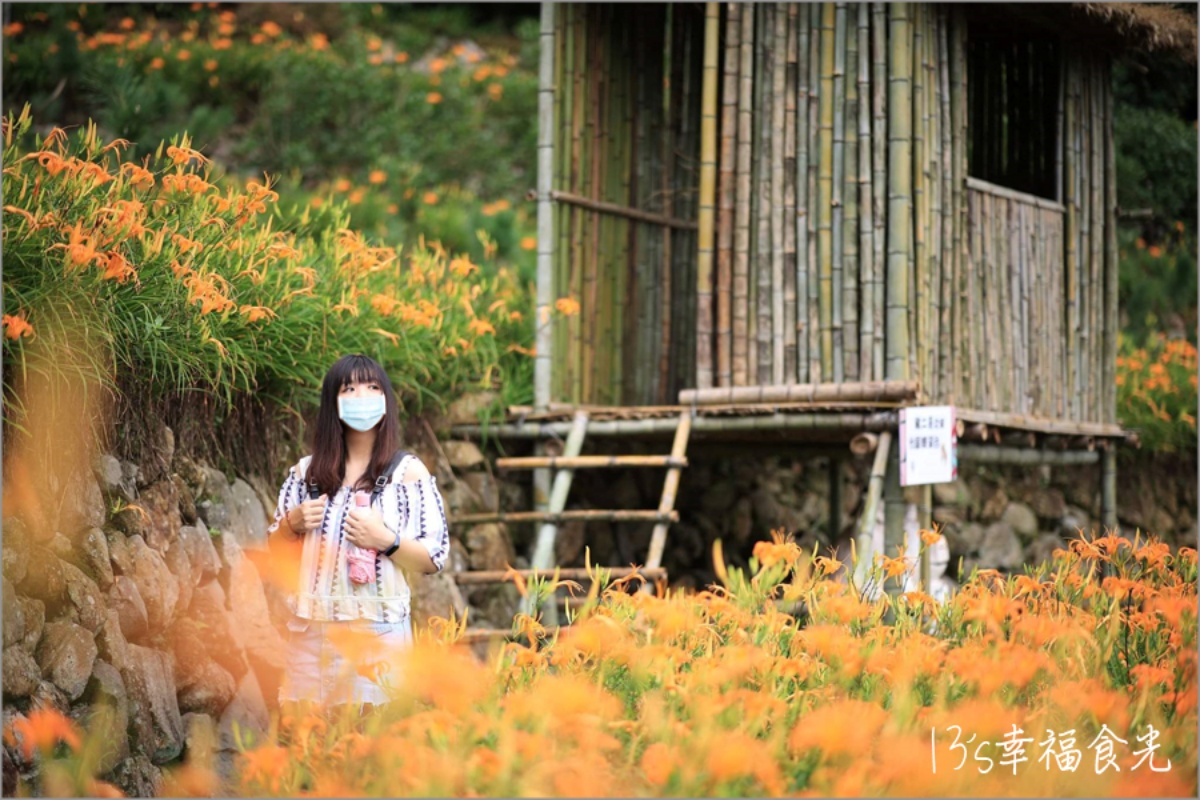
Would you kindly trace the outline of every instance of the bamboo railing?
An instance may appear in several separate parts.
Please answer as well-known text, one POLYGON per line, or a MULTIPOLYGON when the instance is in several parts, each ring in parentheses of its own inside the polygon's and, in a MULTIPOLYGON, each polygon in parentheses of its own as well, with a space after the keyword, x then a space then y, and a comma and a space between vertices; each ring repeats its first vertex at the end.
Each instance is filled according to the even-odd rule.
POLYGON ((574 297, 581 313, 552 320, 552 403, 654 405, 674 402, 680 390, 909 381, 921 387, 917 401, 1058 420, 1115 423, 1116 268, 1109 58, 1039 40, 1005 42, 971 26, 972 9, 948 4, 835 2, 814 4, 557 4, 554 17, 553 298, 574 297))

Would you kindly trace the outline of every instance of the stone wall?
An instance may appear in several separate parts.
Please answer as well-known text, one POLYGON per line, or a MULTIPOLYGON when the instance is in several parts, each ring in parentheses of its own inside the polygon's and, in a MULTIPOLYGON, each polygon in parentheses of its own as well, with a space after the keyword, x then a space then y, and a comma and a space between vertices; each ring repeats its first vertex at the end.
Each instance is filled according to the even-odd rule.
MULTIPOLYGON (((102 722, 112 747, 101 766, 105 777, 131 796, 154 796, 162 790, 163 770, 210 743, 215 747, 219 773, 228 778, 235 750, 234 725, 253 736, 267 731, 286 657, 283 596, 275 587, 264 584, 248 553, 265 551, 265 529, 276 498, 256 491, 244 480, 197 463, 175 449, 171 430, 162 426, 140 464, 124 463, 107 454, 72 476, 37 526, 12 516, 3 520, 3 715, 5 728, 35 707, 54 707, 89 728, 102 723, 93 713, 103 705, 113 710, 102 722)), ((447 575, 421 579, 414 588, 416 625, 463 602, 447 575)), ((19 776, 36 781, 37 766, 22 759, 19 747, 6 743, 3 750, 3 790, 11 796, 19 776)))

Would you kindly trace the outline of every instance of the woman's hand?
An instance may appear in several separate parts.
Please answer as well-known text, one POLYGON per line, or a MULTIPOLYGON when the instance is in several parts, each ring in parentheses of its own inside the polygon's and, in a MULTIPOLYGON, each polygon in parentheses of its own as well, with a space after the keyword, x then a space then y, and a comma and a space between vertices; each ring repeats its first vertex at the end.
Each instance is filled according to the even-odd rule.
POLYGON ((306 501, 290 509, 286 516, 287 524, 297 536, 303 536, 319 528, 324 518, 327 496, 323 494, 318 498, 306 501))
POLYGON ((356 507, 350 510, 346 520, 345 527, 347 539, 350 543, 362 548, 380 551, 387 551, 395 542, 395 534, 386 527, 379 513, 374 508, 356 507))

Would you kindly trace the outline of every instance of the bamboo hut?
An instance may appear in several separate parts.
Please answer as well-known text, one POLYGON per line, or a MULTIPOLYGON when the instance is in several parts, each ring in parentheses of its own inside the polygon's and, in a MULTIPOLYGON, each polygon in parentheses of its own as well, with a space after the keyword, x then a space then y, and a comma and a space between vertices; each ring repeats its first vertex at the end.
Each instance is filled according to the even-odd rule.
POLYGON ((1114 374, 1118 320, 1112 61, 1122 47, 1164 48, 1195 58, 1195 24, 1169 8, 1131 4, 835 3, 544 4, 539 153, 539 297, 536 402, 524 425, 492 426, 501 435, 544 437, 569 433, 568 415, 585 408, 609 417, 588 430, 636 437, 678 431, 675 410, 691 409, 693 435, 746 436, 756 430, 785 431, 802 442, 821 432, 890 431, 898 405, 955 405, 965 439, 1042 451, 1051 438, 1062 448, 1105 451, 1105 523, 1115 524, 1115 443, 1124 436, 1116 417, 1114 374), (579 301, 579 315, 552 314, 552 303, 563 296, 579 301))

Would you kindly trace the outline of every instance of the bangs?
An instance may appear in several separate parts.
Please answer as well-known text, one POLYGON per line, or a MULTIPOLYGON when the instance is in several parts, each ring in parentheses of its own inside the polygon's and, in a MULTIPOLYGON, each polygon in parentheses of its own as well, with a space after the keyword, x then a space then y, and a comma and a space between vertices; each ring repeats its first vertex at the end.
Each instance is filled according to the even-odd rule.
POLYGON ((339 390, 344 386, 356 383, 377 383, 384 387, 388 386, 389 382, 380 365, 371 358, 360 355, 351 355, 340 359, 329 372, 330 383, 339 390))

